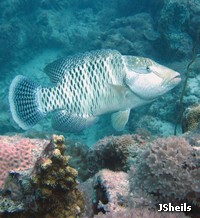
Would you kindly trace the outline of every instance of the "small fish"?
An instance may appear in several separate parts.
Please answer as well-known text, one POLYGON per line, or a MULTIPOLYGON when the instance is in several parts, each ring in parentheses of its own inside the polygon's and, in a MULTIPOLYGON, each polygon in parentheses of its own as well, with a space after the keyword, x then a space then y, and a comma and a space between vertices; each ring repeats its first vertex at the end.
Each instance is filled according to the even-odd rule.
POLYGON ((55 61, 46 66, 44 71, 49 76, 52 83, 52 87, 42 87, 29 79, 21 75, 16 76, 11 83, 9 91, 9 103, 12 116, 16 123, 24 130, 31 128, 49 113, 53 111, 52 118, 52 125, 54 129, 65 132, 74 132, 83 130, 97 121, 100 115, 107 113, 112 113, 111 119, 113 127, 119 131, 123 130, 129 118, 130 109, 149 103, 173 88, 181 81, 179 73, 161 65, 148 58, 122 55, 117 50, 98 50, 61 59, 55 61))

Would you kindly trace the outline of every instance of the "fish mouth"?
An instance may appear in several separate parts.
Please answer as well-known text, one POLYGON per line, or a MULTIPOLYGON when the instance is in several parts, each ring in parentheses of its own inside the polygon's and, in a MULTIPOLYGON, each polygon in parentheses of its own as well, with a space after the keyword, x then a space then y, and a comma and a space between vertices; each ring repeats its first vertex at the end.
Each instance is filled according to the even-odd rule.
POLYGON ((181 82, 181 78, 179 73, 176 74, 172 77, 164 81, 163 85, 166 86, 177 85, 181 82))
POLYGON ((178 84, 179 83, 181 82, 181 78, 179 73, 178 75, 176 75, 168 81, 171 82, 173 82, 178 84))
POLYGON ((171 78, 169 78, 168 83, 172 83, 170 82, 175 83, 179 83, 181 80, 180 73, 174 71, 171 78))

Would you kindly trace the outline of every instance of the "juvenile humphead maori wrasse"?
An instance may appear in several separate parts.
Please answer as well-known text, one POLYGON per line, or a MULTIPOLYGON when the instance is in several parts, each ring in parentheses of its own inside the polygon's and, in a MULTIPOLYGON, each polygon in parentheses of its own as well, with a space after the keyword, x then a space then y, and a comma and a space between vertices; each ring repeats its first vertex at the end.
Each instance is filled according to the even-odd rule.
POLYGON ((52 112, 52 124, 53 128, 64 132, 70 132, 81 131, 97 121, 99 116, 106 113, 113 113, 111 117, 113 127, 117 130, 123 130, 128 120, 131 109, 151 102, 176 86, 181 81, 179 73, 161 65, 148 58, 122 55, 117 50, 98 50, 79 55, 71 56, 64 59, 60 59, 53 62, 46 66, 44 70, 49 77, 53 85, 52 87, 42 87, 29 79, 21 75, 16 76, 11 83, 9 91, 9 100, 12 116, 16 123, 24 130, 31 128, 49 113, 52 112))

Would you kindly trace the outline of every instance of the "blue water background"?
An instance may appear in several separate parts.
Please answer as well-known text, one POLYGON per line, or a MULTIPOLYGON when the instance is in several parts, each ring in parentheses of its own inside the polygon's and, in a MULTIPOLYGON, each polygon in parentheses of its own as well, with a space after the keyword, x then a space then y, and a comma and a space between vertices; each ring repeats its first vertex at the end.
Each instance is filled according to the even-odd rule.
MULTIPOLYGON (((195 0, 187 1, 172 0, 174 1, 154 0, 150 1, 146 0, 112 0, 110 1, 104 0, 0 0, 0 82, 1 86, 0 95, 0 99, 1 103, 0 108, 0 134, 4 135, 20 133, 30 137, 46 137, 51 134, 56 132, 51 127, 49 118, 43 120, 31 130, 25 132, 18 127, 13 121, 9 110, 8 95, 9 86, 15 75, 21 74, 27 76, 35 81, 39 81, 41 85, 46 86, 50 84, 48 77, 44 74, 43 69, 45 65, 54 60, 61 57, 91 50, 105 48, 116 49, 123 54, 143 56, 151 58, 158 62, 174 69, 180 72, 183 78, 186 71, 186 67, 191 58, 193 45, 196 40, 196 34, 200 24, 199 18, 200 14, 200 2, 195 0)), ((181 86, 179 86, 153 103, 143 107, 132 110, 129 122, 126 128, 123 132, 116 132, 112 127, 110 123, 110 115, 103 116, 98 124, 93 126, 82 133, 76 134, 64 134, 67 136, 75 139, 82 140, 89 145, 95 143, 98 139, 108 135, 118 135, 126 133, 133 133, 140 130, 146 130, 156 135, 161 136, 173 134, 174 125, 179 109, 178 104, 181 86)), ((187 105, 199 102, 198 96, 195 96, 195 100, 188 101, 187 105)))

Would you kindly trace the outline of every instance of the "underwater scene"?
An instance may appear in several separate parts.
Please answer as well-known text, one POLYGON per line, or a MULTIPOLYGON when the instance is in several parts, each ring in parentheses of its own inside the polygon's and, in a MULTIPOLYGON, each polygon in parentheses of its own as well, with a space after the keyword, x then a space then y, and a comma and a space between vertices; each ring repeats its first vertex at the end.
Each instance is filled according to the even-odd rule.
POLYGON ((0 218, 186 218, 200 218, 200 0, 58 0, 0 0, 0 164, 0 218))

